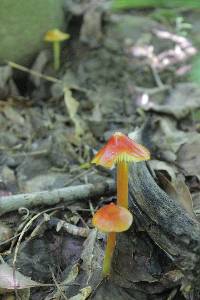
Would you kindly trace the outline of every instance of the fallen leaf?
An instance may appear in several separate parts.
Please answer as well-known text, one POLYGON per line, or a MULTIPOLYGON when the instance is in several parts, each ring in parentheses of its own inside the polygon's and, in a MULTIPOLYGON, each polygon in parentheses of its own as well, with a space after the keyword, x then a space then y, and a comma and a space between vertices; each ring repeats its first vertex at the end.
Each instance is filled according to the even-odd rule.
POLYGON ((174 181, 174 185, 176 190, 178 194, 179 200, 187 211, 189 212, 191 216, 195 218, 195 215, 193 207, 193 202, 191 194, 188 187, 183 180, 178 177, 176 181, 174 181))
POLYGON ((7 65, 8 66, 1 66, 0 69, 0 89, 4 89, 6 85, 6 84, 11 77, 12 75, 12 71, 11 67, 7 65))
POLYGON ((102 273, 101 272, 102 264, 104 253, 103 255, 103 251, 98 242, 98 231, 95 229, 93 229, 85 241, 83 245, 83 250, 81 255, 82 263, 81 268, 86 272, 87 276, 87 283, 89 283, 92 276, 96 277, 96 272, 102 273))
MULTIPOLYGON (((73 282, 76 278, 79 272, 79 265, 77 264, 75 264, 72 268, 68 275, 67 275, 66 279, 61 282, 60 285, 60 290, 64 293, 65 293, 66 287, 69 284, 73 282)), ((59 298, 61 294, 59 290, 56 290, 58 291, 52 293, 52 294, 45 296, 47 297, 43 300, 54 300, 52 299, 56 300, 59 299, 59 298)))
POLYGON ((22 289, 34 287, 39 286, 41 286, 41 284, 32 280, 30 278, 23 275, 19 272, 16 270, 14 273, 13 269, 8 264, 4 263, 2 264, 0 264, 0 288, 12 290, 17 289, 22 289))
POLYGON ((184 169, 184 173, 187 175, 192 176, 197 176, 200 180, 200 166, 199 162, 200 144, 200 134, 197 134, 197 138, 196 141, 192 142, 193 141, 183 144, 185 145, 182 145, 178 152, 177 161, 178 165, 182 168, 184 169))
POLYGON ((15 124, 24 125, 25 121, 23 117, 21 115, 17 110, 10 106, 5 106, 4 110, 3 111, 7 119, 14 123, 15 124))
POLYGON ((200 108, 200 89, 198 84, 192 83, 187 83, 189 82, 185 83, 181 83, 177 84, 175 88, 172 90, 170 95, 166 99, 164 103, 162 104, 157 104, 153 102, 150 102, 148 106, 143 109, 168 114, 173 116, 177 119, 185 118, 188 114, 197 109, 200 108))
POLYGON ((64 92, 64 98, 65 104, 69 114, 70 118, 74 124, 75 126, 75 133, 77 137, 83 136, 85 132, 86 128, 86 124, 84 122, 79 116, 77 113, 79 105, 78 101, 72 96, 72 93, 70 89, 65 86, 63 90, 64 92))
POLYGON ((151 129, 153 133, 151 137, 151 141, 153 144, 155 148, 159 148, 160 152, 161 152, 163 157, 168 161, 172 161, 176 160, 177 154, 177 153, 182 145, 187 144, 191 144, 195 142, 200 140, 200 135, 196 132, 185 132, 181 130, 177 129, 177 121, 172 118, 168 117, 153 116, 151 122, 151 129), (166 152, 168 154, 165 156, 166 152))
POLYGON ((82 288, 78 294, 68 299, 71 300, 83 300, 87 299, 90 294, 91 294, 92 290, 90 286, 89 286, 82 288))
POLYGON ((157 160, 150 160, 148 163, 151 169, 158 171, 164 171, 169 175, 172 180, 173 181, 176 177, 175 173, 177 172, 177 168, 173 165, 163 161, 157 160))
POLYGON ((192 218, 196 218, 193 208, 193 203, 191 195, 189 190, 184 181, 178 178, 172 182, 171 182, 161 173, 159 173, 158 176, 159 182, 164 191, 174 200, 179 202, 190 215, 192 218))

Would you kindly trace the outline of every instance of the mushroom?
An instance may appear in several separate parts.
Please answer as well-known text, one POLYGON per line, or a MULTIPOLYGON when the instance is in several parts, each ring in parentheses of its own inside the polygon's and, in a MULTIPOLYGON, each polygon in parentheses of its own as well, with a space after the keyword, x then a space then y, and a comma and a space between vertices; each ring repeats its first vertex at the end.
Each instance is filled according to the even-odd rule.
POLYGON ((128 164, 132 162, 137 162, 150 159, 150 154, 148 150, 143 146, 137 143, 125 135, 120 132, 115 132, 110 138, 105 146, 99 150, 93 159, 92 163, 103 166, 103 167, 112 168, 116 163, 117 169, 117 204, 128 209, 128 164))
POLYGON ((128 230, 128 229, 131 225, 133 220, 132 214, 125 208, 114 204, 115 203, 111 203, 109 204, 104 206, 97 211, 94 215, 92 221, 93 225, 100 231, 108 233, 105 253, 103 265, 103 269, 102 273, 104 277, 109 275, 110 274, 110 270, 112 258, 115 246, 116 240, 116 232, 122 232, 128 230))
POLYGON ((67 33, 62 32, 58 29, 54 29, 49 31, 45 34, 45 36, 44 40, 47 42, 52 42, 53 44, 54 62, 54 69, 57 70, 59 69, 60 65, 60 42, 61 42, 70 38, 70 35, 67 33))

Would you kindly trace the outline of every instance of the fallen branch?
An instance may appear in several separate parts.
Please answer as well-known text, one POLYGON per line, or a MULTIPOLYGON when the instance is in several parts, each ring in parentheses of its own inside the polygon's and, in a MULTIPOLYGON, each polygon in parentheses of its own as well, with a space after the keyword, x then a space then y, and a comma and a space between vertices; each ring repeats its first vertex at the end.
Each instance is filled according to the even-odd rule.
POLYGON ((188 281, 200 281, 200 224, 193 218, 191 216, 177 200, 172 198, 161 189, 151 175, 148 169, 143 162, 139 166, 135 164, 130 169, 130 208, 135 214, 138 220, 143 226, 155 243, 162 249, 178 268, 180 268, 187 277, 188 281))
POLYGON ((51 218, 48 224, 48 228, 55 227, 56 227, 56 231, 58 232, 62 229, 66 231, 68 233, 75 236, 85 237, 89 237, 88 236, 91 231, 91 229, 84 227, 80 227, 60 219, 54 217, 52 218, 51 218))
POLYGON ((128 288, 133 292, 139 287, 144 289, 146 294, 157 294, 163 292, 171 288, 181 288, 182 293, 188 295, 186 299, 198 299, 197 297, 193 297, 198 290, 200 278, 200 225, 184 208, 177 200, 172 198, 163 191, 152 176, 144 162, 132 164, 129 169, 130 173, 129 182, 129 208, 135 217, 135 222, 138 226, 132 226, 129 232, 119 236, 116 249, 113 266, 114 271, 113 276, 115 284, 128 288), (138 274, 134 270, 143 270, 138 274), (148 279, 144 284, 144 278, 148 279), (127 261, 129 261, 128 268, 127 265, 127 261), (189 294, 193 296, 189 298, 189 294))
POLYGON ((81 200, 86 200, 90 199, 99 198, 103 196, 113 195, 115 192, 115 184, 113 180, 107 180, 107 181, 94 184, 89 184, 73 186, 54 190, 50 191, 44 191, 32 193, 12 195, 13 196, 0 197, 0 215, 9 212, 17 210, 21 207, 31 208, 43 205, 44 206, 50 206, 55 205, 59 203, 63 203, 68 205, 81 200))

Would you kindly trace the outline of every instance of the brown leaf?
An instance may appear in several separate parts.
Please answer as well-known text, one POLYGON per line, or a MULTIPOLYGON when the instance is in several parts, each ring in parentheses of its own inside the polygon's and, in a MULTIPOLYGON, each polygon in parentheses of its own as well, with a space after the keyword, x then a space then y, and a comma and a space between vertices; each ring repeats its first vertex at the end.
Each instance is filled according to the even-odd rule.
POLYGON ((176 201, 178 201, 190 215, 192 218, 196 218, 195 214, 194 214, 192 198, 189 190, 184 181, 178 178, 175 179, 173 183, 168 180, 162 173, 159 173, 158 178, 162 188, 169 196, 176 201))

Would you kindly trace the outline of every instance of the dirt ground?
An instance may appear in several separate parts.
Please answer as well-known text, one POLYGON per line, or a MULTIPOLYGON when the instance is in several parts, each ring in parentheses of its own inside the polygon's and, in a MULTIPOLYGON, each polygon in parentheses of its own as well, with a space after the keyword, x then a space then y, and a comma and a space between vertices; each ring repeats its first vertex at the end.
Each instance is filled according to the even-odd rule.
MULTIPOLYGON (((199 162, 200 140, 200 86, 190 79, 189 72, 192 66, 192 60, 198 53, 198 27, 200 23, 194 11, 185 12, 184 18, 193 28, 184 36, 181 28, 174 27, 174 21, 167 22, 157 10, 144 10, 120 12, 110 12, 104 5, 96 4, 86 9, 83 4, 71 4, 66 9, 68 16, 66 30, 70 33, 71 37, 67 45, 63 44, 60 71, 54 72, 52 65, 52 52, 50 48, 39 53, 30 67, 24 71, 17 65, 11 64, 0 66, 0 196, 43 191, 51 191, 65 187, 102 182, 115 177, 115 170, 106 170, 89 165, 95 153, 108 139, 113 132, 118 131, 129 134, 143 128, 143 142, 151 151, 151 160, 148 164, 155 174, 161 173, 169 182, 176 184, 179 177, 184 183, 182 196, 189 205, 189 210, 198 218, 200 210, 200 166, 199 162)), ((62 201, 58 205, 38 206, 30 209, 24 208, 1 215, 0 228, 0 240, 1 258, 5 264, 0 273, 1 299, 55 299, 83 300, 88 299, 130 299, 143 300, 186 299, 185 293, 181 291, 181 284, 178 280, 175 285, 163 284, 163 288, 152 287, 152 282, 158 284, 162 275, 167 272, 164 268, 158 272, 158 262, 154 261, 155 277, 144 275, 143 268, 147 268, 148 252, 134 257, 139 263, 133 276, 135 284, 134 292, 127 287, 123 287, 123 293, 117 282, 107 281, 106 290, 101 288, 101 267, 106 236, 92 228, 91 220, 93 211, 104 204, 117 199, 115 193, 96 199, 80 200, 65 206, 62 201), (10 285, 5 285, 10 291, 2 289, 3 273, 10 279, 13 272, 8 267, 12 265, 15 260, 16 276, 20 288, 13 291, 10 285), (64 227, 64 222, 74 225, 74 229, 64 227), (39 286, 38 282, 45 284, 52 284, 52 286, 39 286), (80 229, 85 230, 83 235, 80 229)), ((138 235, 136 221, 135 228, 138 245, 142 248, 142 234, 138 235)), ((170 263, 166 257, 166 266, 170 263)), ((3 210, 3 201, 0 205, 3 210)))

